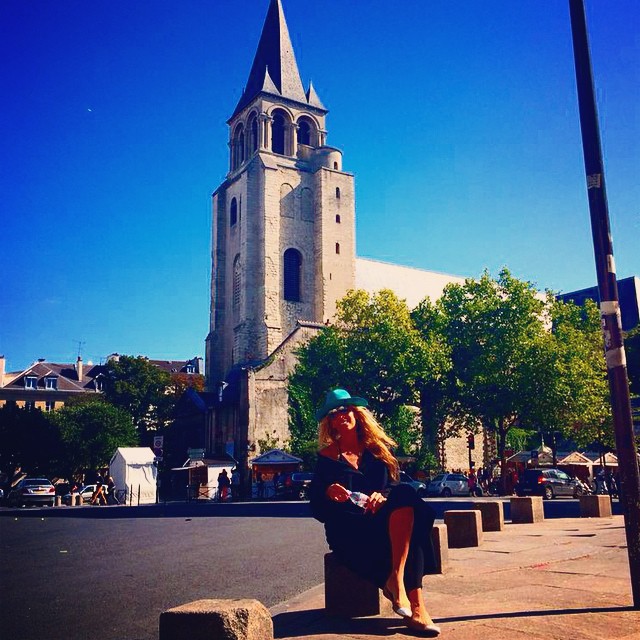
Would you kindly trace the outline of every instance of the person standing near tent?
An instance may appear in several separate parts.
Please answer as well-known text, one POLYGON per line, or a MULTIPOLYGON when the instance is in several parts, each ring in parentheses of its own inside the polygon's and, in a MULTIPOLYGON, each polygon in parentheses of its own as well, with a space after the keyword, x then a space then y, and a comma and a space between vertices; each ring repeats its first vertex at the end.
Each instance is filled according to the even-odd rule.
POLYGON ((107 501, 104 492, 104 486, 102 477, 99 472, 96 476, 96 488, 92 496, 90 503, 91 505, 102 504, 106 505, 107 501))
POLYGON ((240 474, 238 468, 234 467, 232 471, 231 478, 231 487, 232 499, 237 502, 240 498, 240 474))
POLYGON ((224 501, 227 499, 231 483, 226 469, 223 469, 221 473, 218 476, 218 497, 219 501, 224 501))

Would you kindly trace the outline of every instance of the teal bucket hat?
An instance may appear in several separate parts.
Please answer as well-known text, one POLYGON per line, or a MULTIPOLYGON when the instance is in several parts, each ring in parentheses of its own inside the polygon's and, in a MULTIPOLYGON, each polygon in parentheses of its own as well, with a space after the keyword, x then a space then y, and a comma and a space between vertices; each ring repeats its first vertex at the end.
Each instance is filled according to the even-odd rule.
POLYGON ((352 397, 345 389, 335 389, 327 392, 324 403, 316 413, 316 417, 317 421, 320 421, 332 410, 342 406, 358 406, 367 407, 368 403, 366 399, 358 397, 352 397))

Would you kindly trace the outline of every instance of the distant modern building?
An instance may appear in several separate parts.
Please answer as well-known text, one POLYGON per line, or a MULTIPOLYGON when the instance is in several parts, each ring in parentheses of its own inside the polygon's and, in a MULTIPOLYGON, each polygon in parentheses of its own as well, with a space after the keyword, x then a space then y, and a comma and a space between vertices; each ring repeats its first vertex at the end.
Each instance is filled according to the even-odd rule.
MULTIPOLYGON (((629 331, 637 326, 640 322, 640 278, 636 276, 632 276, 618 280, 618 293, 621 313, 622 329, 625 331, 629 331)), ((564 301, 571 301, 580 306, 584 304, 587 299, 592 300, 600 305, 598 286, 588 288, 558 295, 557 299, 564 301)))

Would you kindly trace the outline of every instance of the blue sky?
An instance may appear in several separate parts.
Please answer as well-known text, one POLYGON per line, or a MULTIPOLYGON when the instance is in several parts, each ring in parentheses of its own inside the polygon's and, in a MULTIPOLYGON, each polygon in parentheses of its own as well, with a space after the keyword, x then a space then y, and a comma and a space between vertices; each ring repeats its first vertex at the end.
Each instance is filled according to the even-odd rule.
MULTIPOLYGON (((203 355, 208 323, 210 268, 210 196, 228 171, 227 118, 231 115, 249 73, 268 4, 268 0, 67 0, 60 2, 5 0, 0 4, 0 105, 2 224, 0 346, 9 370, 18 370, 40 357, 59 362, 74 361, 80 348, 84 359, 96 362, 113 352, 172 359, 203 355)), ((595 277, 578 116, 567 0, 404 0, 392 3, 387 0, 282 0, 304 85, 311 79, 328 110, 328 143, 344 150, 344 169, 356 175, 357 253, 361 256, 470 277, 508 266, 516 276, 561 292, 594 285, 595 277)), ((603 147, 610 215, 619 277, 640 274, 640 8, 636 0, 586 0, 603 147)))

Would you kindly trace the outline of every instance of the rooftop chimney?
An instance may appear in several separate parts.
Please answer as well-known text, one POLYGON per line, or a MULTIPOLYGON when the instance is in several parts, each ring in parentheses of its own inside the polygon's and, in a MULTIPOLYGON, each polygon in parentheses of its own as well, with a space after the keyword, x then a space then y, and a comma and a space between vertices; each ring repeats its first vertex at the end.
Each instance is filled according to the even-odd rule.
POLYGON ((81 382, 83 378, 83 362, 81 356, 78 356, 76 366, 76 370, 79 382, 80 381, 81 382))

